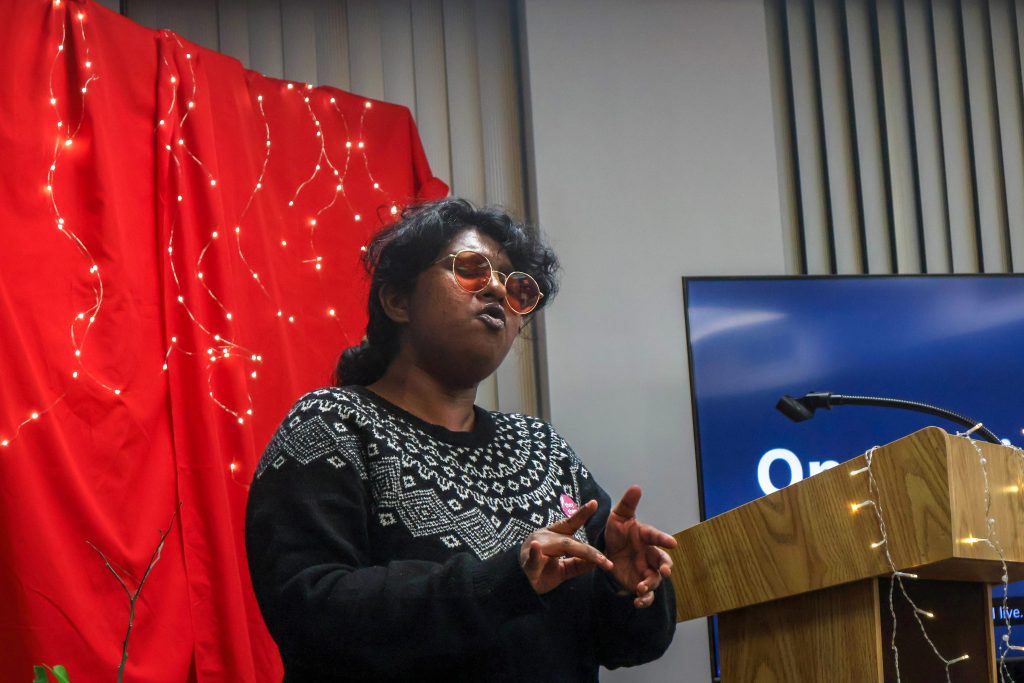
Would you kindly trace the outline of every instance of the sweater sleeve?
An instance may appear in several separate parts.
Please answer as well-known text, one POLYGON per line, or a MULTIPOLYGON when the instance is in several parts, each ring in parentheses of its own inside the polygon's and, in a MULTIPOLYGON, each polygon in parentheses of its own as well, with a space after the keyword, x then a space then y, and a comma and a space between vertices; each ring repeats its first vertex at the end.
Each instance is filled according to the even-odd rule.
MULTIPOLYGON (((591 572, 594 600, 594 617, 593 630, 599 663, 609 669, 642 664, 657 659, 666 651, 673 638, 675 630, 675 594, 670 580, 665 579, 656 591, 653 605, 640 609, 633 606, 633 594, 619 595, 621 588, 610 574, 597 570, 591 572)), ((597 511, 586 524, 587 535, 592 545, 605 552, 605 528, 613 503, 609 496, 581 465, 581 472, 586 472, 580 481, 580 503, 596 498, 599 506, 597 511)))
POLYGON ((457 661, 488 642, 503 621, 544 608, 519 566, 515 549, 482 561, 466 553, 456 553, 443 562, 404 560, 373 564, 368 529, 370 505, 361 446, 343 421, 324 420, 318 407, 300 399, 269 445, 249 493, 246 516, 246 541, 249 567, 261 612, 286 661, 306 669, 346 671, 356 677, 393 677, 442 656, 457 661))

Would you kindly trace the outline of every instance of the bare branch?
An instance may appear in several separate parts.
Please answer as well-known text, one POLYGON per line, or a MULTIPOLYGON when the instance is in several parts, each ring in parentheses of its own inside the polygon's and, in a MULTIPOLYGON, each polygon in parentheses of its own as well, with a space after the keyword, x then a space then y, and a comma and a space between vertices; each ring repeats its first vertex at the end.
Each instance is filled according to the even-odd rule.
POLYGON ((112 573, 129 598, 132 599, 132 594, 127 586, 104 553, 100 550, 90 541, 86 541, 87 544, 100 555, 109 571, 112 573))
MULTIPOLYGON (((133 594, 105 554, 89 541, 85 542, 100 555, 108 569, 114 576, 125 592, 129 599, 129 616, 127 630, 123 641, 122 656, 118 671, 117 683, 122 683, 124 671, 128 658, 128 644, 133 625, 135 612, 135 605, 141 593, 143 587, 152 570, 161 557, 164 545, 173 525, 175 519, 182 506, 182 501, 179 501, 177 506, 173 513, 165 531, 162 531, 159 541, 151 556, 149 563, 133 594)), ((121 569, 130 576, 128 571, 121 569)))
MULTIPOLYGON (((168 526, 168 530, 163 533, 159 542, 152 556, 149 564, 142 578, 139 583, 135 596, 137 598, 144 584, 154 566, 159 560, 161 556, 166 537, 170 530, 170 526, 168 526)), ((171 524, 174 518, 172 515, 171 524)), ((174 514, 177 515, 177 509, 174 514)))

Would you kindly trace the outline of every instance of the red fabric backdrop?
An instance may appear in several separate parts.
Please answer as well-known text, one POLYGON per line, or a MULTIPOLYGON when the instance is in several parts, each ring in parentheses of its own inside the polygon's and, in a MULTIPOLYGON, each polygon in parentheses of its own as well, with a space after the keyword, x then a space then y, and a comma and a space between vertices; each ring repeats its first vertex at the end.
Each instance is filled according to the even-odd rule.
POLYGON ((249 481, 263 446, 294 397, 327 382, 340 349, 362 337, 366 283, 357 263, 361 244, 412 199, 443 197, 448 189, 432 176, 408 110, 339 91, 270 79, 243 69, 236 60, 198 47, 171 33, 149 31, 91 2, 64 0, 0 0, 0 42, 5 48, 0 74, 0 632, 0 680, 29 680, 33 663, 64 664, 74 682, 115 679, 128 619, 128 599, 88 540, 130 577, 139 578, 180 500, 180 512, 137 604, 125 681, 280 680, 280 663, 252 597, 243 548, 243 514, 249 481))

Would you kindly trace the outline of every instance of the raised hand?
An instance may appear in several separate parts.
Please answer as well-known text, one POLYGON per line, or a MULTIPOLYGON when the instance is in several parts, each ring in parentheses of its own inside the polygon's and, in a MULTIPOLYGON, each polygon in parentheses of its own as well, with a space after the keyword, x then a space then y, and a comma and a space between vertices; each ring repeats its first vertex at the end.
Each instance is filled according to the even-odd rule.
POLYGON ((623 589, 635 594, 634 605, 641 609, 653 604, 654 593, 664 577, 671 575, 672 561, 664 550, 676 547, 675 539, 652 526, 640 523, 636 517, 636 509, 642 494, 640 487, 634 485, 627 489, 622 498, 609 515, 605 530, 605 553, 614 565, 610 573, 623 589))
POLYGON ((564 582, 597 567, 607 571, 613 571, 613 563, 595 548, 573 538, 573 534, 591 517, 598 507, 596 500, 591 500, 580 508, 571 516, 530 534, 521 546, 520 555, 520 565, 537 594, 541 595, 552 590, 564 582))

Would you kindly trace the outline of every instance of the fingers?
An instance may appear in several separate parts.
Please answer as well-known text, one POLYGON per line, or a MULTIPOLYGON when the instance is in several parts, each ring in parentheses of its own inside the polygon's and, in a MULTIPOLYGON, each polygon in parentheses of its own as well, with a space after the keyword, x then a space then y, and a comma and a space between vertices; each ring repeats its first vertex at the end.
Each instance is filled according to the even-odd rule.
POLYGON ((523 571, 529 576, 535 576, 541 569, 543 561, 543 555, 540 544, 535 541, 529 543, 526 559, 522 563, 523 571))
POLYGON ((639 535, 641 540, 650 545, 670 549, 677 547, 677 541, 670 535, 652 526, 644 524, 640 526, 639 535))
POLYGON ((527 573, 531 571, 540 571, 550 558, 577 558, 590 564, 609 571, 614 567, 614 563, 605 555, 592 546, 577 540, 571 536, 559 534, 548 529, 535 531, 524 544, 521 556, 526 558, 520 561, 522 566, 527 573))
POLYGON ((653 604, 654 600, 654 594, 655 593, 651 592, 636 598, 633 600, 635 608, 641 609, 649 607, 653 604))
POLYGON ((660 583, 661 578, 670 576, 673 564, 669 555, 664 551, 659 548, 650 545, 645 552, 645 558, 648 566, 647 571, 657 578, 660 583))
POLYGON ((677 541, 671 536, 650 525, 642 524, 639 528, 639 539, 648 545, 671 549, 677 547, 677 541))
POLYGON ((594 547, 576 540, 570 536, 563 536, 555 534, 550 534, 541 541, 541 550, 545 555, 556 557, 567 556, 571 558, 578 558, 606 571, 610 571, 614 565, 608 558, 594 547))
POLYGON ((563 573, 563 580, 568 580, 584 574, 594 568, 594 564, 578 558, 573 557, 561 560, 561 566, 563 573))
POLYGON ((625 519, 629 519, 635 517, 637 506, 640 500, 642 494, 641 487, 634 485, 628 488, 620 500, 613 509, 611 514, 625 519))
POLYGON ((634 606, 641 609, 649 607, 654 603, 656 596, 655 592, 658 586, 660 586, 660 579, 658 585, 648 590, 643 590, 643 592, 639 592, 633 601, 634 606))
POLYGON ((596 512, 598 505, 597 500, 591 500, 581 507, 571 516, 551 524, 548 528, 556 533, 567 535, 571 535, 584 525, 589 518, 596 512))
POLYGON ((637 584, 636 595, 643 595, 656 590, 662 581, 662 574, 654 568, 648 568, 644 573, 644 578, 637 584))
POLYGON ((671 574, 672 561, 666 552, 654 546, 649 546, 645 551, 644 560, 648 566, 642 571, 643 577, 636 585, 634 590, 636 597, 633 603, 638 607, 646 607, 652 605, 654 599, 653 595, 664 579, 671 574))

